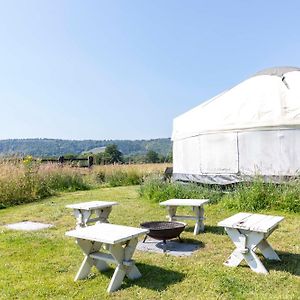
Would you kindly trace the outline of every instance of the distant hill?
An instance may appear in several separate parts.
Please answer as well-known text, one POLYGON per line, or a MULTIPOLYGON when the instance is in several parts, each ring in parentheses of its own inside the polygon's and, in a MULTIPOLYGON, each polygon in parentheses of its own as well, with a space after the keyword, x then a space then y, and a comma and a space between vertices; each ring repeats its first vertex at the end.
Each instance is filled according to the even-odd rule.
POLYGON ((96 154, 101 153, 105 151, 106 147, 105 146, 103 147, 98 147, 90 149, 86 151, 84 151, 80 154, 90 154, 88 153, 96 154))
POLYGON ((168 138, 160 138, 162 139, 140 140, 71 140, 49 139, 16 139, 0 140, 0 156, 13 155, 31 155, 37 157, 59 156, 69 154, 75 154, 79 155, 83 152, 88 152, 100 147, 104 147, 110 144, 116 144, 121 152, 125 155, 144 154, 149 150, 153 150, 162 155, 166 155, 172 151, 172 141, 168 138))

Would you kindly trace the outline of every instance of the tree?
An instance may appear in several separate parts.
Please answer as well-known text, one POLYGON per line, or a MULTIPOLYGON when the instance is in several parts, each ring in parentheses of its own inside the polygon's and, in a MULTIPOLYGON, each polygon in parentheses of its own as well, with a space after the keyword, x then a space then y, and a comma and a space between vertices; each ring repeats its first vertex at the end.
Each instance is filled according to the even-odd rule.
POLYGON ((171 163, 173 162, 173 154, 174 153, 170 152, 166 155, 165 160, 164 162, 171 163))
POLYGON ((149 150, 146 154, 146 161, 150 163, 155 163, 159 162, 159 157, 158 153, 152 150, 149 150))
POLYGON ((107 146, 106 146, 105 150, 103 153, 103 158, 106 163, 118 163, 123 161, 123 156, 122 152, 118 150, 118 148, 116 144, 111 144, 107 146))

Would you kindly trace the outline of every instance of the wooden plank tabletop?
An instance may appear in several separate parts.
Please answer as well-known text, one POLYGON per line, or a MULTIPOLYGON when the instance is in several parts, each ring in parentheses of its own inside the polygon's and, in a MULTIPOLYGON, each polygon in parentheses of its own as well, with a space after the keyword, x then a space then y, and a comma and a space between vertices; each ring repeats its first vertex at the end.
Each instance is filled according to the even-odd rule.
POLYGON ((204 204, 209 202, 209 199, 170 199, 166 201, 164 201, 159 203, 159 205, 166 206, 201 206, 204 204))
POLYGON ((259 214, 243 213, 238 213, 218 223, 218 227, 219 226, 231 228, 248 230, 253 231, 266 233, 273 229, 276 226, 284 219, 284 217, 259 214))
POLYGON ((117 202, 107 201, 90 201, 88 202, 84 202, 80 203, 72 204, 65 206, 68 208, 76 209, 89 210, 108 207, 115 205, 119 205, 118 204, 117 202))
POLYGON ((121 242, 126 241, 141 235, 148 233, 150 231, 147 229, 143 229, 139 228, 113 224, 105 223, 95 224, 95 225, 77 229, 69 231, 65 233, 67 236, 93 241, 105 243, 110 244, 116 244, 121 242))

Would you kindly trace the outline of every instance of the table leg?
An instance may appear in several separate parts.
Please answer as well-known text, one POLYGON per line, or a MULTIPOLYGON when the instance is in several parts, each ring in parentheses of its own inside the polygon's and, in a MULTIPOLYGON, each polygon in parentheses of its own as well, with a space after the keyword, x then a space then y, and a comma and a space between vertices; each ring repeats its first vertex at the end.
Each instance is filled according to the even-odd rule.
POLYGON ((111 205, 110 207, 102 208, 103 209, 98 209, 94 212, 96 212, 97 219, 98 217, 99 219, 100 220, 95 223, 109 223, 108 218, 109 215, 112 210, 112 209, 111 205))
POLYGON ((90 258, 87 256, 86 255, 74 279, 74 281, 87 278, 94 263, 92 258, 90 258))
POLYGON ((107 290, 108 293, 111 293, 115 291, 120 287, 122 283, 126 273, 123 266, 120 263, 116 268, 112 278, 109 284, 109 286, 107 290))
POLYGON ((140 278, 142 276, 140 272, 133 261, 131 259, 137 246, 138 240, 139 239, 135 238, 131 240, 130 240, 126 247, 125 248, 125 265, 128 261, 128 265, 126 271, 126 275, 128 278, 133 280, 136 279, 140 278))
POLYGON ((77 239, 77 243, 84 253, 85 255, 84 259, 77 274, 76 275, 74 281, 78 281, 77 280, 86 278, 88 276, 93 265, 95 265, 99 271, 102 271, 108 268, 108 265, 103 261, 96 260, 92 258, 89 257, 89 254, 95 252, 99 251, 102 245, 102 243, 89 241, 87 240, 77 239))
POLYGON ((231 267, 235 267, 239 265, 242 261, 244 258, 244 257, 240 251, 239 249, 235 249, 229 257, 224 264, 225 265, 231 267))
POLYGON ((268 274, 268 272, 262 263, 259 258, 253 250, 250 250, 248 253, 244 254, 243 255, 246 261, 252 270, 257 273, 268 274))
POLYGON ((74 215, 76 219, 76 229, 87 226, 87 221, 90 217, 91 215, 91 211, 84 210, 74 209, 74 215))
POLYGON ((135 279, 141 277, 141 274, 136 266, 134 262, 131 258, 133 256, 137 243, 138 239, 134 238, 126 243, 125 248, 120 244, 111 245, 109 249, 111 254, 117 262, 118 264, 116 269, 110 282, 109 286, 107 290, 110 293, 118 289, 121 285, 125 276, 131 279, 135 279))
POLYGON ((167 206, 169 221, 173 221, 173 218, 176 216, 177 206, 167 206))
POLYGON ((75 208, 73 212, 76 219, 76 229, 83 227, 82 224, 83 226, 83 218, 80 210, 76 209, 75 208))
POLYGON ((194 230, 194 235, 195 235, 199 234, 200 230, 202 233, 204 230, 204 221, 203 223, 204 217, 204 210, 203 206, 197 207, 196 208, 194 205, 193 210, 196 214, 196 222, 194 230))
POLYGON ((274 250, 271 246, 267 241, 268 240, 263 239, 257 246, 260 250, 265 258, 268 259, 273 260, 280 261, 280 259, 276 252, 274 250))
POLYGON ((235 244, 236 248, 225 263, 225 265, 230 266, 238 266, 242 260, 243 257, 254 272, 260 273, 267 274, 268 272, 254 251, 254 250, 261 242, 264 238, 263 233, 240 230, 235 229, 231 228, 225 228, 226 231, 234 244, 235 244))

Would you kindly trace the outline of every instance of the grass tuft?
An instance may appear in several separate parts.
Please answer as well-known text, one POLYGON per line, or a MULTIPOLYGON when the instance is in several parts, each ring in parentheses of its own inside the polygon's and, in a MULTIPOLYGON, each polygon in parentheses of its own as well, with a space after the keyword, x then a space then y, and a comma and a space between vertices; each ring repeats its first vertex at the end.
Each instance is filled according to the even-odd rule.
POLYGON ((275 210, 279 210, 289 212, 300 212, 300 182, 296 180, 294 181, 279 184, 273 183, 266 183, 260 178, 256 178, 256 180, 250 183, 243 183, 236 186, 232 193, 227 194, 224 198, 224 206, 231 209, 246 211, 275 210))
POLYGON ((231 189, 212 185, 201 185, 193 183, 186 183, 186 184, 175 182, 175 183, 163 181, 161 177, 157 176, 153 176, 146 179, 140 187, 140 195, 146 199, 154 202, 158 202, 173 198, 180 198, 184 199, 191 198, 209 198, 211 203, 216 203, 221 201, 226 208, 235 210, 257 212, 264 210, 276 210, 296 213, 300 211, 300 182, 296 180, 290 182, 278 184, 274 183, 265 183, 261 178, 257 178, 252 182, 246 182, 238 184, 230 188, 231 189))
POLYGON ((174 198, 186 199, 201 198, 209 198, 211 203, 217 203, 222 197, 223 193, 220 187, 216 186, 200 185, 193 183, 189 183, 185 184, 176 182, 175 183, 164 181, 161 177, 155 176, 151 176, 145 180, 140 189, 140 195, 147 199, 155 202, 159 202, 174 198))
POLYGON ((168 164, 140 164, 136 165, 111 165, 95 166, 91 172, 91 181, 95 186, 101 185, 105 185, 113 187, 119 186, 138 185, 142 183, 146 178, 153 175, 161 176, 168 164))

